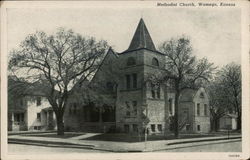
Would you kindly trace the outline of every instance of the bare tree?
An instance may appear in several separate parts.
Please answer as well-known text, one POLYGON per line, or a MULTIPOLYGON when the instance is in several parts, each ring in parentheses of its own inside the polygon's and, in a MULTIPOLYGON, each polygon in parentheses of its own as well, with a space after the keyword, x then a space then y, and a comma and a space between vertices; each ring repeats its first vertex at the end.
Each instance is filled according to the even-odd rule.
POLYGON ((227 102, 227 106, 235 111, 237 115, 237 130, 240 130, 241 128, 241 66, 238 64, 234 63, 230 63, 223 67, 219 72, 219 82, 227 102))
POLYGON ((172 39, 163 43, 160 47, 160 51, 166 55, 166 70, 165 79, 171 79, 173 82, 175 93, 175 108, 174 123, 175 137, 178 138, 179 134, 178 119, 179 99, 181 92, 185 89, 190 88, 194 88, 201 84, 200 82, 204 81, 208 81, 211 77, 214 69, 213 64, 208 62, 208 60, 204 58, 199 60, 193 55, 191 43, 189 39, 185 37, 182 37, 177 39, 172 39))
POLYGON ((217 131, 219 128, 219 122, 220 118, 224 116, 227 113, 228 109, 228 98, 226 94, 224 92, 223 87, 218 80, 218 78, 215 78, 207 87, 208 92, 209 96, 210 116, 211 115, 210 119, 211 125, 211 131, 217 131))
POLYGON ((92 77, 100 63, 102 55, 106 52, 108 46, 106 41, 97 41, 93 38, 87 38, 75 33, 71 30, 67 30, 60 28, 55 35, 48 35, 43 32, 39 32, 29 35, 21 44, 20 49, 12 51, 9 64, 10 74, 14 74, 18 77, 22 77, 22 80, 33 83, 39 81, 45 94, 55 113, 57 121, 57 135, 64 135, 63 113, 67 104, 69 95, 85 81, 92 77))

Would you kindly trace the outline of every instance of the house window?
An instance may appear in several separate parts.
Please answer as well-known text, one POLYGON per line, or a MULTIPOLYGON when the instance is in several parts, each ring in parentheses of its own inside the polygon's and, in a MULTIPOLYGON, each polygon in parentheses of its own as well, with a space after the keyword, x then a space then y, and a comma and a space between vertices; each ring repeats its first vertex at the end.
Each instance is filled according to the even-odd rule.
POLYGON ((159 61, 155 58, 153 58, 152 61, 152 65, 157 66, 159 66, 159 61))
POLYGON ((132 74, 133 80, 133 88, 137 88, 137 74, 132 74))
POLYGON ((130 75, 126 75, 126 88, 129 89, 130 89, 131 82, 130 81, 130 75))
POLYGON ((173 114, 172 105, 172 99, 169 99, 169 112, 171 116, 173 114))
POLYGON ((125 124, 124 127, 124 129, 125 133, 129 133, 129 125, 125 124))
POLYGON ((200 131, 200 125, 197 125, 197 131, 200 131))
POLYGON ((41 114, 39 113, 37 113, 37 120, 40 121, 41 121, 41 114))
POLYGON ((133 132, 138 132, 138 125, 137 124, 133 124, 133 132))
POLYGON ((36 105, 39 106, 41 105, 41 97, 36 97, 36 105))
POLYGON ((151 131, 154 132, 155 132, 155 124, 151 124, 151 131))
POLYGON ((15 113, 14 116, 14 122, 23 122, 24 120, 24 113, 15 113))
POLYGON ((190 124, 187 124, 186 127, 186 131, 189 131, 190 129, 190 124))
POLYGON ((158 131, 162 132, 160 131, 162 131, 162 126, 163 125, 159 124, 157 126, 158 131))
POLYGON ((34 126, 34 130, 41 130, 41 126, 34 126))
POLYGON ((207 109, 207 104, 204 104, 204 115, 207 116, 208 108, 207 109))
POLYGON ((197 103, 197 113, 198 117, 200 114, 200 105, 201 104, 197 103))
POLYGON ((136 62, 135 58, 131 57, 129 57, 127 61, 127 66, 131 66, 136 64, 136 62))
POLYGON ((136 117, 137 115, 137 101, 133 101, 133 112, 136 117))

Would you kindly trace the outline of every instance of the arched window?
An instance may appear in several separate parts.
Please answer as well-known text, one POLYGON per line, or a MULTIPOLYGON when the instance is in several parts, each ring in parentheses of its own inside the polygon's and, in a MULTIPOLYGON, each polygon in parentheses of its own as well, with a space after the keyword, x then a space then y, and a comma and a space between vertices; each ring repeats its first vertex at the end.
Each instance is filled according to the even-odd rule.
POLYGON ((153 58, 152 61, 152 65, 157 66, 159 66, 159 61, 155 58, 153 58))
POLYGON ((200 94, 200 98, 204 98, 204 93, 202 91, 200 94))
POLYGON ((135 58, 131 57, 129 57, 127 61, 127 66, 135 65, 136 63, 136 62, 135 58))

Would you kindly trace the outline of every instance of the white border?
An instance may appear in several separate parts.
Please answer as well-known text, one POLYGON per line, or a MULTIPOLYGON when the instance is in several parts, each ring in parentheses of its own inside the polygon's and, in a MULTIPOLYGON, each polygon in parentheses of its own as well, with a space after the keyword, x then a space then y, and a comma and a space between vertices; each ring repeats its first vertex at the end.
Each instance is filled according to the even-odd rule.
MULTIPOLYGON (((193 152, 187 153, 182 152, 174 153, 114 153, 108 154, 96 153, 72 154, 48 155, 26 155, 8 155, 7 152, 7 96, 5 96, 7 92, 7 44, 7 8, 82 8, 84 3, 84 7, 94 7, 98 9, 98 7, 111 7, 109 8, 130 7, 145 8, 155 6, 157 1, 118 1, 120 2, 110 1, 105 2, 103 1, 42 1, 23 1, 17 2, 9 1, 7 2, 2 2, 1 5, 1 71, 1 155, 3 159, 65 159, 139 159, 145 159, 143 160, 152 159, 200 159, 245 159, 249 158, 250 146, 250 137, 249 139, 250 131, 250 117, 249 119, 250 112, 249 101, 250 97, 249 90, 249 59, 249 43, 250 45, 249 36, 249 14, 250 6, 247 1, 229 1, 237 4, 237 6, 241 8, 242 17, 241 15, 242 33, 241 31, 242 39, 242 51, 241 55, 242 73, 242 121, 243 128, 242 137, 242 153, 222 152, 217 152, 197 153, 193 152), (240 155, 240 157, 229 157, 229 155, 240 155)), ((183 1, 173 1, 176 2, 185 2, 183 1)), ((221 1, 213 1, 218 3, 221 1)), ((196 1, 189 1, 192 2, 198 2, 196 1)))

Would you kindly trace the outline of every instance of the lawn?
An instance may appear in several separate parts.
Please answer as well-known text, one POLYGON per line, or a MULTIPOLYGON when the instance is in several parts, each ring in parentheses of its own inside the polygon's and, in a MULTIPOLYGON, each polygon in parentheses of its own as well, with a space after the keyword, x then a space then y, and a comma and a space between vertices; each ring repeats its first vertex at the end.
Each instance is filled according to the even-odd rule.
MULTIPOLYGON (((138 135, 133 135, 121 133, 106 133, 104 134, 96 135, 94 136, 82 139, 80 140, 88 140, 105 141, 123 142, 138 142, 143 141, 145 140, 145 136, 143 134, 140 139, 138 135)), ((151 135, 147 137, 148 142, 149 141, 164 140, 168 140, 175 139, 175 136, 172 134, 170 134, 166 136, 160 135, 151 135)), ((191 138, 208 137, 212 137, 215 135, 211 135, 191 134, 186 134, 184 135, 180 135, 179 138, 183 139, 187 138, 191 138)))

